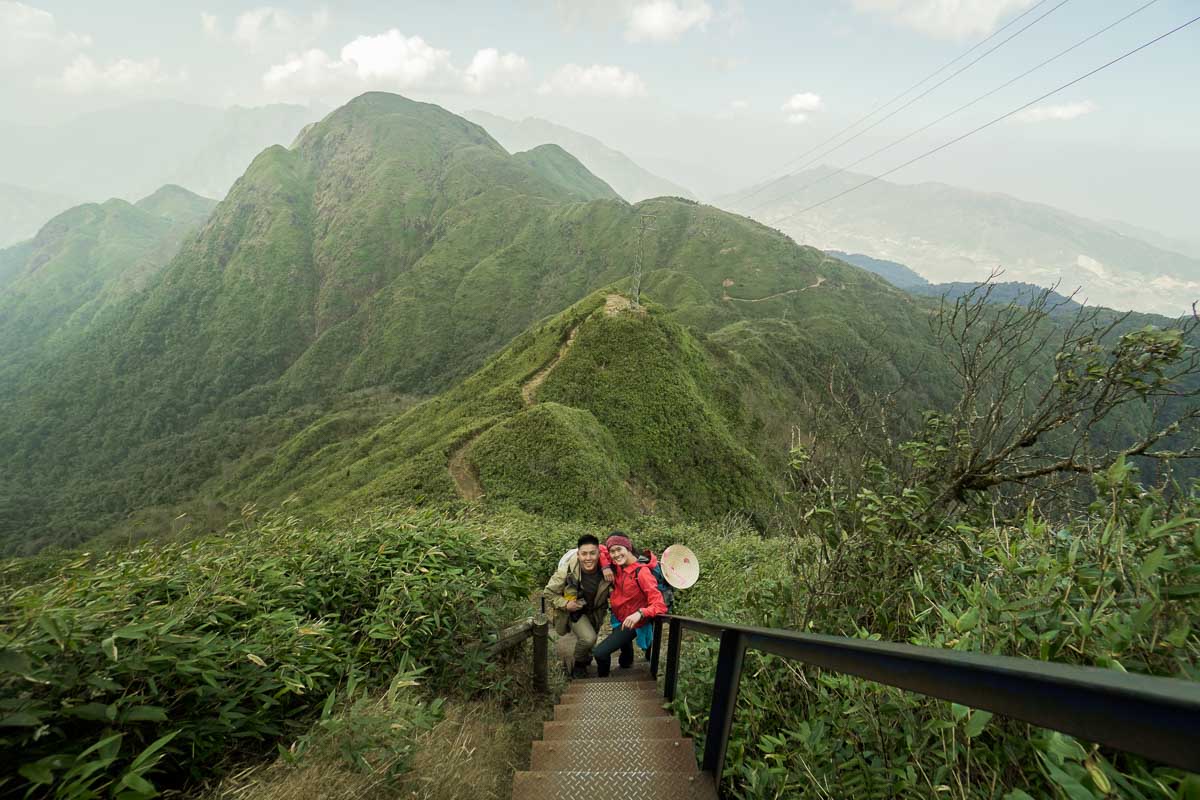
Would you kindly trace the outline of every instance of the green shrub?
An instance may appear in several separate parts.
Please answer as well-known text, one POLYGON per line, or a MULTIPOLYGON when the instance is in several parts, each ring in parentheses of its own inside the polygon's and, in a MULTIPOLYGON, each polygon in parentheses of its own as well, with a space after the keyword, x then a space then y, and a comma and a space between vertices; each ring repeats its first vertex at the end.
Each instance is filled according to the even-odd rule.
POLYGON ((186 544, 139 548, 98 559, 80 556, 52 577, 18 588, 0 608, 0 761, 20 774, 0 777, 0 794, 15 794, 24 783, 64 797, 149 796, 155 788, 210 776, 237 758, 265 751, 282 736, 303 733, 325 700, 347 680, 366 686, 388 682, 402 665, 411 663, 431 690, 485 686, 491 674, 478 643, 504 623, 530 584, 528 569, 509 549, 488 544, 483 527, 422 512, 380 516, 320 530, 301 528, 292 519, 268 518, 255 528, 186 544))
MULTIPOLYGON (((851 636, 1110 668, 1200 681, 1200 496, 1167 496, 1135 484, 1129 465, 1122 460, 1097 478, 1099 500, 1076 513, 1068 524, 1054 524, 1035 507, 1005 519, 1002 507, 973 507, 951 517, 921 521, 923 488, 891 491, 886 471, 878 470, 870 485, 851 498, 806 494, 808 524, 770 561, 755 553, 743 581, 724 580, 684 596, 688 614, 851 636)), ((725 771, 733 796, 741 798, 818 797, 1104 798, 1177 798, 1200 790, 1200 779, 1127 754, 1096 748, 1065 735, 866 681, 751 652, 747 654, 725 771)), ((689 734, 703 741, 716 655, 716 640, 688 637, 676 705, 689 734)))

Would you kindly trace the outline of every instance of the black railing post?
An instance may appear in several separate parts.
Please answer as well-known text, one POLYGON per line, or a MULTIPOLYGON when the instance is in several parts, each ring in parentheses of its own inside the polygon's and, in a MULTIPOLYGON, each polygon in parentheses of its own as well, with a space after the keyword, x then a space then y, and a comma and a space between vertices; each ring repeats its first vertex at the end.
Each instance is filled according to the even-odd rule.
POLYGON ((666 672, 664 682, 664 695, 667 701, 675 700, 682 634, 682 625, 676 620, 672 619, 669 623, 667 650, 666 672))
POLYGON ((702 769, 710 773, 719 793, 724 761, 731 729, 746 646, 746 637, 738 630, 723 630, 720 636, 720 643, 712 696, 702 769))
POLYGON ((662 632, 662 619, 656 617, 653 621, 653 634, 652 645, 649 664, 651 676, 657 678, 660 655, 662 632))

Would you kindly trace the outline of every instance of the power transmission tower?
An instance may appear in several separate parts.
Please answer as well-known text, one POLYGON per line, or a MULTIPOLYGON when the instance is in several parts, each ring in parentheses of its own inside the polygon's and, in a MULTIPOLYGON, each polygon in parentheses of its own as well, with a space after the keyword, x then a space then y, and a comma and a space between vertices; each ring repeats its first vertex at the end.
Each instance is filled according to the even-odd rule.
POLYGON ((637 249, 635 260, 633 280, 631 295, 631 306, 635 309, 639 307, 644 254, 644 243, 646 231, 656 231, 656 216, 651 214, 641 214, 640 221, 637 249))

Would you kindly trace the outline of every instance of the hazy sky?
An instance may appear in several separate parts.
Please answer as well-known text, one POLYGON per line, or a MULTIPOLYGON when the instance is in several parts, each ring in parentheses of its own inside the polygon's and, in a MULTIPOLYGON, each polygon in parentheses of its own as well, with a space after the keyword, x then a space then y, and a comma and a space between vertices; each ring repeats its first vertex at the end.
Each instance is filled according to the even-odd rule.
MULTIPOLYGON (((841 166, 969 101, 1144 4, 1145 0, 866 0, 787 2, 712 0, 532 0, 503 3, 458 2, 254 3, 62 2, 0 3, 0 120, 48 125, 83 112, 160 98, 213 105, 297 102, 332 108, 366 89, 387 89, 461 110, 475 107, 514 117, 537 115, 591 134, 671 178, 711 194, 776 174, 791 160, 1030 9, 1027 15, 955 66, 961 66, 1048 10, 1049 16, 893 119, 823 161, 841 166)), ((1178 236, 1195 236, 1200 162, 1200 22, 1028 111, 889 178, 901 182, 934 179, 978 189, 1003 191, 1091 216, 1119 218, 1178 236)), ((1125 23, 994 96, 855 170, 874 174, 1017 106, 1200 14, 1198 0, 1159 0, 1125 23)))

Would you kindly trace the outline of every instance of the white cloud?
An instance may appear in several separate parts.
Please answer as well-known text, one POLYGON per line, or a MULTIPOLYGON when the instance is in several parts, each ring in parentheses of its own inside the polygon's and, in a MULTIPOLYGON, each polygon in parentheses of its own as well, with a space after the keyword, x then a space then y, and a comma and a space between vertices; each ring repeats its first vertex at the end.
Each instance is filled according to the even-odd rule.
POLYGON ((476 93, 482 93, 497 88, 508 88, 524 80, 528 73, 528 63, 523 57, 514 53, 501 53, 495 48, 488 48, 477 51, 463 76, 467 90, 476 93))
POLYGON ((52 13, 17 2, 2 1, 0 5, 0 62, 15 65, 26 65, 68 55, 91 44, 90 36, 60 30, 52 13))
POLYGON ((341 61, 352 66, 357 77, 365 81, 381 81, 401 89, 429 86, 453 72, 449 51, 433 47, 419 36, 406 37, 398 30, 392 29, 383 34, 372 36, 359 36, 341 49, 341 61))
POLYGON ((644 82, 636 73, 626 71, 617 66, 594 64, 586 68, 575 64, 566 64, 547 79, 537 91, 542 94, 555 94, 567 96, 604 96, 625 98, 645 95, 647 91, 644 82))
POLYGON ((675 41, 692 28, 704 29, 713 16, 712 6, 702 0, 643 0, 632 7, 626 24, 625 37, 630 42, 648 41, 655 42, 675 41))
MULTIPOLYGON (((231 38, 235 43, 251 49, 282 45, 295 47, 310 42, 327 27, 329 20, 328 9, 321 8, 307 17, 299 17, 283 9, 270 6, 263 6, 239 14, 234 20, 231 38)), ((216 21, 213 17, 213 27, 215 33, 216 21)))
POLYGON ((801 124, 808 120, 810 114, 823 109, 824 104, 820 96, 811 92, 795 93, 781 106, 781 110, 785 112, 787 121, 792 124, 801 124))
POLYGON ((851 0, 856 10, 877 14, 916 31, 935 38, 957 40, 991 33, 1003 18, 1013 12, 1024 10, 1033 4, 1036 0, 851 0))
POLYGON ((381 34, 360 36, 345 45, 336 58, 317 48, 290 55, 287 59, 270 67, 262 77, 263 84, 269 93, 292 100, 327 92, 358 92, 374 89, 398 91, 427 90, 460 91, 479 94, 516 85, 528 75, 527 60, 519 54, 488 48, 477 51, 465 70, 455 67, 450 51, 435 47, 419 36, 407 36, 394 28, 381 34))
POLYGON ((1063 121, 1072 120, 1090 113, 1098 108, 1090 99, 1078 102, 1056 105, 1039 106, 1026 109, 1014 115, 1012 119, 1022 123, 1034 123, 1046 121, 1063 121))
POLYGON ((284 62, 271 66, 264 75, 262 79, 265 89, 274 94, 297 96, 302 96, 308 91, 317 91, 352 82, 354 76, 350 65, 331 59, 324 51, 315 48, 288 57, 284 62))
POLYGON ((202 29, 206 35, 216 38, 220 36, 218 18, 214 15, 201 11, 200 16, 202 29))
POLYGON ((119 59, 105 66, 99 65, 89 56, 80 53, 62 72, 58 85, 67 92, 79 94, 101 91, 123 92, 169 82, 171 78, 163 69, 158 58, 139 60, 125 58, 119 59))
POLYGON ((743 110, 748 109, 750 105, 749 101, 743 100, 735 100, 730 103, 731 110, 743 110))

